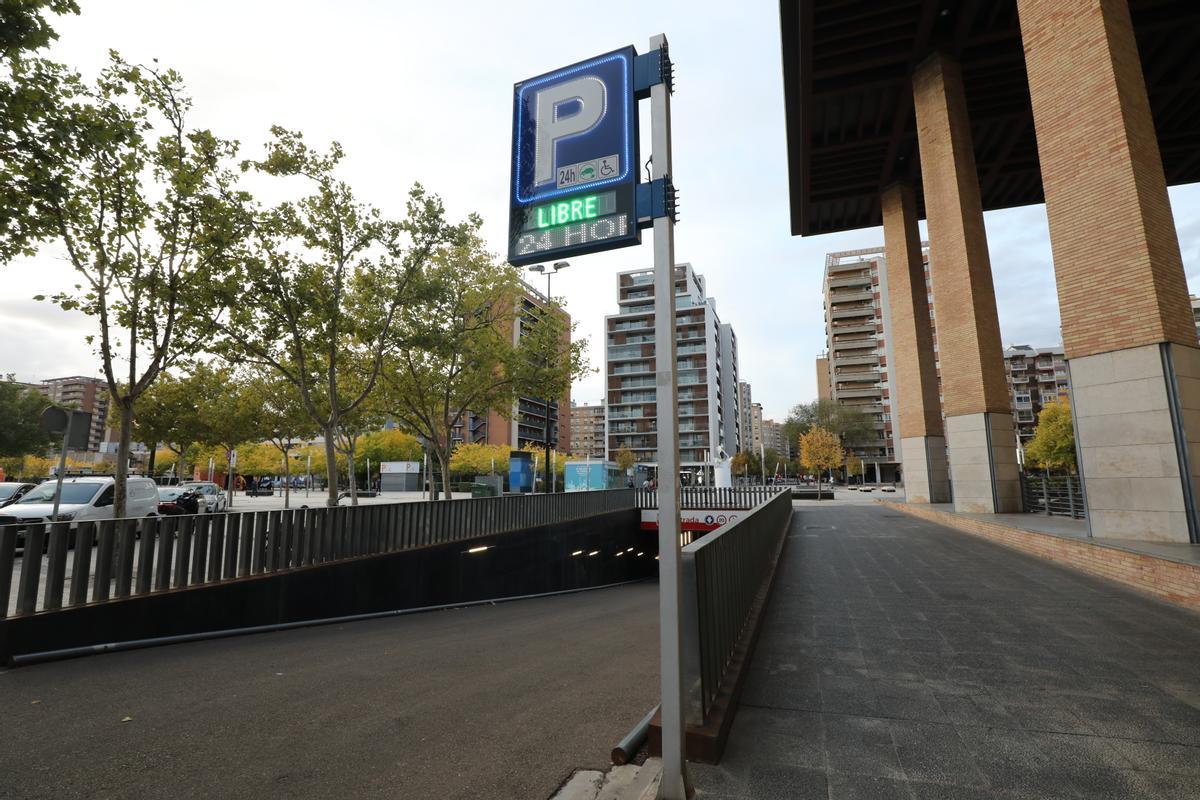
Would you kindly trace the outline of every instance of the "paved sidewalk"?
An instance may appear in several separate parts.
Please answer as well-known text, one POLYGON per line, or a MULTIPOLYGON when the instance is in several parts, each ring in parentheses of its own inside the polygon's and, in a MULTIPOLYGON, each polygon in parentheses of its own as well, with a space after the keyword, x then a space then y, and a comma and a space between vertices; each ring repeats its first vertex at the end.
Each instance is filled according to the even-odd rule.
POLYGON ((945 800, 1096 798, 1172 799, 1200 797, 1200 617, 1142 597, 1113 585, 880 506, 810 503, 798 508, 725 757, 719 766, 690 765, 701 798, 845 798, 945 800))

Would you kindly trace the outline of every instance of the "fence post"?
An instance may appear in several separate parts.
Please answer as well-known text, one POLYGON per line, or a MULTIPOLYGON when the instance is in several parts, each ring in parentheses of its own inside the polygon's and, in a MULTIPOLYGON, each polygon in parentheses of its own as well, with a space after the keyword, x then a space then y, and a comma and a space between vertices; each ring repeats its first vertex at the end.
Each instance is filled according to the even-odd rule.
POLYGON ((98 542, 96 549, 95 577, 92 598, 93 602, 100 602, 107 601, 110 597, 114 542, 114 520, 103 520, 99 523, 98 542))
POLYGON ((0 526, 0 620, 8 616, 11 588, 11 584, 15 560, 16 537, 17 535, 16 526, 0 526))
POLYGON ((146 518, 141 521, 141 534, 137 560, 138 564, 135 585, 135 594, 141 594, 150 593, 154 559, 155 549, 158 544, 161 518, 146 518))
POLYGON ((1076 518, 1076 507, 1071 476, 1067 474, 1066 479, 1066 484, 1069 509, 1070 515, 1072 519, 1076 518))
POLYGON ((61 609, 64 591, 66 559, 68 546, 69 523, 63 522, 55 522, 50 525, 47 559, 47 569, 46 584, 44 596, 44 609, 49 610, 61 609))
POLYGON ((1051 506, 1048 482, 1047 478, 1044 474, 1041 476, 1042 496, 1042 503, 1046 516, 1051 516, 1051 506))
POLYGON ((162 591, 170 588, 171 578, 172 555, 175 547, 176 532, 178 528, 178 521, 172 517, 164 519, 159 528, 161 535, 161 540, 158 545, 157 564, 154 579, 154 591, 162 591))

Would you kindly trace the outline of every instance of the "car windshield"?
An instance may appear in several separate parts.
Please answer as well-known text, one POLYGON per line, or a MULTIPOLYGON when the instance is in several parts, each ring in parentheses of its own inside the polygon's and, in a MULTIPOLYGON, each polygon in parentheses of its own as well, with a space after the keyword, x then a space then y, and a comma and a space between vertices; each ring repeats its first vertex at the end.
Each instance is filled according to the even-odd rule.
POLYGON ((164 487, 158 489, 158 493, 160 501, 167 501, 176 499, 180 495, 188 490, 178 487, 172 487, 168 488, 164 487))
POLYGON ((3 500, 11 498, 23 484, 13 483, 0 483, 0 500, 3 500))
MULTIPOLYGON (((61 503, 69 505, 86 503, 92 500, 100 488, 100 484, 94 483, 63 483, 61 503)), ((50 481, 38 486, 23 497, 17 504, 52 503, 55 497, 56 482, 50 481)))

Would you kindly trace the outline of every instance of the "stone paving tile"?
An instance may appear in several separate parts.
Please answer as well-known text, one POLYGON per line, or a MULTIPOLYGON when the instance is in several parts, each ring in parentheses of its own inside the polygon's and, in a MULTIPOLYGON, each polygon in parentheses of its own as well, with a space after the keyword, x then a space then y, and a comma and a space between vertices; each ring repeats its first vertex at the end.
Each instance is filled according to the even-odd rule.
POLYGON ((799 507, 725 756, 720 766, 693 765, 692 775, 702 798, 819 798, 823 800, 1068 800, 1186 800, 1200 795, 1200 622, 1194 615, 1143 598, 1111 585, 940 527, 868 506, 799 507))

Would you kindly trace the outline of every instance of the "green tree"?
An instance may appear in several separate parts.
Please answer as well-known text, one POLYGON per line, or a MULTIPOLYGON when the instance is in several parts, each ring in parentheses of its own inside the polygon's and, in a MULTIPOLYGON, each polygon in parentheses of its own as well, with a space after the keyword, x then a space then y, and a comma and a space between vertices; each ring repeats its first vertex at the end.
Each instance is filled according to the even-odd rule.
MULTIPOLYGON (((158 447, 161 443, 178 457, 172 460, 182 468, 182 457, 187 447, 203 436, 194 397, 196 388, 190 365, 185 365, 183 378, 165 372, 135 401, 133 413, 132 439, 145 445, 152 453, 147 472, 161 471, 158 465, 158 447)), ((119 428, 119 415, 110 413, 109 426, 119 428)))
POLYGON ((1068 400, 1063 398, 1045 404, 1040 412, 1034 436, 1025 449, 1026 459, 1035 466, 1048 470, 1066 470, 1074 472, 1076 468, 1076 450, 1071 408, 1068 400))
POLYGON ((233 177, 224 165, 236 152, 236 143, 187 126, 191 103, 176 72, 129 64, 115 54, 93 87, 75 81, 58 101, 84 123, 69 130, 71 141, 57 152, 41 154, 51 165, 37 164, 25 182, 39 184, 23 197, 36 217, 30 230, 53 231, 80 279, 79 289, 51 297, 63 310, 79 310, 97 320, 98 332, 90 341, 96 348, 119 424, 114 514, 124 515, 134 405, 163 372, 196 352, 216 329, 222 310, 213 299, 237 259, 241 230, 235 204, 229 202, 233 177))
POLYGON ((615 458, 615 462, 622 471, 628 473, 628 471, 636 465, 636 457, 632 451, 627 447, 621 447, 616 454, 615 458))
POLYGON ((296 388, 303 407, 325 438, 329 506, 338 504, 335 440, 343 417, 352 414, 374 391, 388 349, 394 345, 397 324, 415 299, 411 280, 441 246, 462 236, 465 227, 446 224, 442 202, 417 185, 410 191, 405 221, 387 220, 380 211, 359 201, 350 186, 335 175, 344 151, 335 142, 326 155, 312 151, 299 134, 274 127, 264 160, 245 163, 242 167, 295 184, 298 180, 311 187, 308 194, 270 208, 252 207, 251 257, 245 262, 241 285, 233 297, 252 296, 255 302, 233 303, 229 331, 219 348, 232 359, 275 370, 296 388))
POLYGON ((292 450, 302 441, 314 438, 318 428, 304 408, 295 386, 276 373, 264 369, 250 373, 246 390, 250 397, 250 401, 260 409, 255 425, 259 433, 274 450, 277 458, 282 460, 284 481, 284 508, 290 507, 292 450))
MULTIPOLYGON (((252 378, 245 373, 241 374, 224 365, 214 366, 198 362, 194 367, 189 381, 196 406, 197 420, 199 424, 197 441, 203 445, 220 447, 227 453, 234 451, 243 443, 262 440, 265 436, 263 402, 262 394, 252 378)), ((232 508, 235 476, 237 464, 229 465, 227 459, 226 484, 228 506, 232 508)))
POLYGON ((857 448, 879 440, 872 417, 857 409, 831 400, 821 400, 799 404, 793 407, 784 424, 784 434, 789 437, 788 441, 798 441, 799 436, 815 427, 820 427, 834 434, 844 448, 857 448))
POLYGON ((388 361, 384 377, 386 391, 385 408, 403 427, 426 440, 445 492, 449 493, 455 429, 464 424, 468 413, 494 411, 510 417, 517 395, 516 373, 529 367, 528 337, 514 346, 512 333, 516 318, 515 300, 521 296, 516 270, 492 258, 473 229, 462 244, 442 249, 421 273, 421 302, 408 308, 399 330, 401 345, 388 361))
POLYGON ((54 444, 51 438, 40 427, 40 417, 43 410, 51 404, 40 392, 30 390, 14 381, 13 376, 9 375, 0 381, 0 437, 0 457, 18 457, 33 454, 42 454, 54 444))
POLYGON ((52 220, 42 213, 42 203, 56 191, 56 178, 61 177, 70 158, 71 143, 87 124, 75 114, 76 106, 69 100, 78 93, 79 78, 61 65, 35 55, 57 37, 46 15, 79 14, 79 8, 73 0, 3 0, 0 6, 0 188, 0 264, 22 254, 31 256, 38 242, 53 233, 52 220))
MULTIPOLYGON (((551 298, 541 307, 524 301, 516 316, 516 323, 520 329, 520 348, 525 356, 514 361, 512 368, 514 388, 519 396, 543 399, 547 404, 547 416, 542 424, 546 427, 543 462, 547 466, 551 464, 552 435, 550 429, 549 407, 551 402, 557 402, 558 413, 565 413, 566 404, 564 400, 574 382, 591 371, 586 358, 586 341, 574 339, 576 324, 570 321, 562 306, 551 298)), ((547 480, 546 491, 551 489, 547 480)))
POLYGON ((372 431, 363 436, 357 450, 363 458, 369 459, 375 464, 386 462, 422 462, 423 451, 419 440, 414 436, 395 428, 372 431))
POLYGON ((820 497, 822 472, 840 466, 844 459, 844 451, 836 435, 830 431, 819 426, 814 426, 799 437, 800 463, 805 470, 817 475, 818 500, 820 497))
POLYGON ((462 443, 455 447, 451 457, 450 469, 452 474, 461 478, 489 474, 495 469, 496 473, 503 475, 507 474, 511 450, 510 446, 478 443, 462 443))

